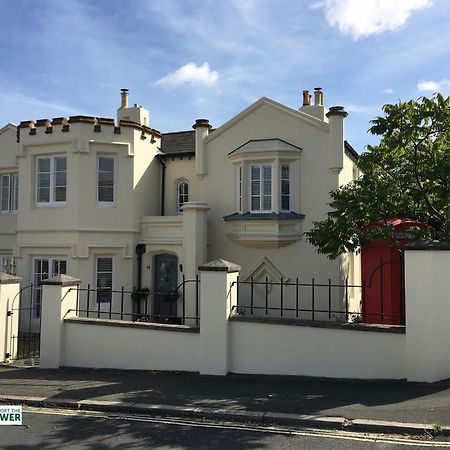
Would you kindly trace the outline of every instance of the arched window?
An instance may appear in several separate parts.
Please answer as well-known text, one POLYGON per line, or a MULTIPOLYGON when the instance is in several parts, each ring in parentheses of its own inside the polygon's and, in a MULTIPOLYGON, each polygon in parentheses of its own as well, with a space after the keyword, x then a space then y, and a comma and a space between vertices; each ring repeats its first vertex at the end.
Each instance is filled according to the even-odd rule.
POLYGON ((189 183, 186 181, 181 181, 178 183, 177 196, 177 212, 181 214, 181 208, 183 204, 189 201, 189 183))

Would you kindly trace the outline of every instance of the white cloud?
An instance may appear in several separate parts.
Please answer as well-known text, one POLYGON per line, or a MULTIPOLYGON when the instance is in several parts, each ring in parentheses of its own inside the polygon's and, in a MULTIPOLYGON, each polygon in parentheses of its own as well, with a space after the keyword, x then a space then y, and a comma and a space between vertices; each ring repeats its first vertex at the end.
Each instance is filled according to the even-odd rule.
POLYGON ((383 93, 386 94, 393 94, 393 92, 394 92, 392 88, 387 88, 383 90, 383 93))
POLYGON ((387 31, 395 31, 404 25, 413 11, 427 7, 432 5, 431 0, 323 0, 311 6, 316 9, 319 8, 324 11, 327 22, 332 26, 337 26, 341 33, 352 36, 353 40, 387 31))
POLYGON ((199 66, 193 63, 189 63, 181 67, 175 71, 167 75, 156 82, 156 85, 160 85, 169 88, 175 88, 185 84, 197 84, 209 87, 213 85, 219 78, 219 72, 210 70, 209 64, 205 62, 203 65, 199 66))
POLYGON ((426 81, 422 81, 417 84, 417 87, 418 91, 427 92, 436 92, 448 89, 450 89, 450 79, 443 79, 439 81, 431 81, 433 80, 426 81))

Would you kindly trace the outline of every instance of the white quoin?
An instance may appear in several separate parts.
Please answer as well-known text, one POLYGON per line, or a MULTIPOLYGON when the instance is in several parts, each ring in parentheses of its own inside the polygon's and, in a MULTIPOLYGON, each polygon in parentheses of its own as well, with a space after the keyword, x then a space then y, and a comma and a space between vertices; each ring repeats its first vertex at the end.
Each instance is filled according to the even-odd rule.
POLYGON ((343 169, 344 146, 344 120, 348 114, 342 106, 334 106, 329 108, 329 112, 325 115, 329 118, 330 140, 330 170, 338 173, 343 169))
POLYGON ((197 119, 193 127, 195 131, 195 170, 197 177, 201 179, 207 175, 207 156, 205 150, 205 146, 204 142, 205 138, 209 135, 209 130, 212 128, 207 119, 197 119))
POLYGON ((221 259, 214 261, 199 267, 201 283, 200 292, 200 353, 199 370, 200 374, 224 376, 229 372, 229 334, 230 326, 228 318, 233 307, 237 305, 237 282, 240 266, 221 259))

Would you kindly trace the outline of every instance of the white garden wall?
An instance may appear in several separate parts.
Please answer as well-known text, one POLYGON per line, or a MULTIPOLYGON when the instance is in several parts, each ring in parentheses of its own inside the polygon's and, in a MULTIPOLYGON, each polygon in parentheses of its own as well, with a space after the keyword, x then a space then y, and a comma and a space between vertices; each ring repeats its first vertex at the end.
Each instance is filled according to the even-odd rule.
POLYGON ((107 321, 101 320, 102 324, 95 324, 95 319, 71 319, 65 321, 64 330, 64 357, 61 365, 75 367, 128 369, 179 371, 198 371, 199 333, 174 331, 177 326, 163 326, 159 329, 153 329, 145 324, 136 324, 127 326, 123 321, 119 326, 116 321, 111 321, 111 325, 107 325, 107 321))
POLYGON ((230 371, 234 373, 280 375, 296 375, 341 378, 390 379, 406 379, 405 364, 405 334, 397 333, 322 328, 241 321, 230 321, 230 371))

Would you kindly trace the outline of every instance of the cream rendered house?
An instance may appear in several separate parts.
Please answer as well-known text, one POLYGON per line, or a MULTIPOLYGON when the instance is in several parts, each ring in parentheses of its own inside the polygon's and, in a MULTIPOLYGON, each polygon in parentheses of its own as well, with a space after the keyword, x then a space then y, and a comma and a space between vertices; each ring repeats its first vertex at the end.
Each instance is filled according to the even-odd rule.
MULTIPOLYGON (((205 119, 197 120, 192 131, 162 134, 149 127, 149 112, 137 105, 128 107, 128 92, 124 89, 116 120, 81 116, 22 122, 17 128, 10 124, 0 130, 0 169, 1 185, 0 254, 4 270, 13 271, 27 284, 35 283, 21 302, 31 306, 30 319, 38 324, 40 313, 40 279, 65 272, 105 291, 95 299, 102 310, 121 308, 116 295, 107 289, 147 288, 152 292, 177 288, 183 278, 193 280, 199 265, 221 257, 242 266, 241 280, 293 280, 297 278, 341 281, 347 276, 352 284, 359 280, 358 259, 349 255, 333 262, 317 253, 303 236, 314 220, 319 220, 326 214, 330 191, 355 178, 357 153, 344 141, 344 120, 347 115, 342 107, 324 108, 322 90, 315 89, 313 105, 308 91, 304 91, 303 106, 298 110, 263 97, 214 131, 205 119)), ((180 316, 181 302, 163 302, 156 296, 151 300, 150 311, 163 316, 180 316)), ((192 300, 185 305, 187 316, 195 314, 192 300)), ((131 312, 133 302, 128 295, 124 308, 131 312)))

